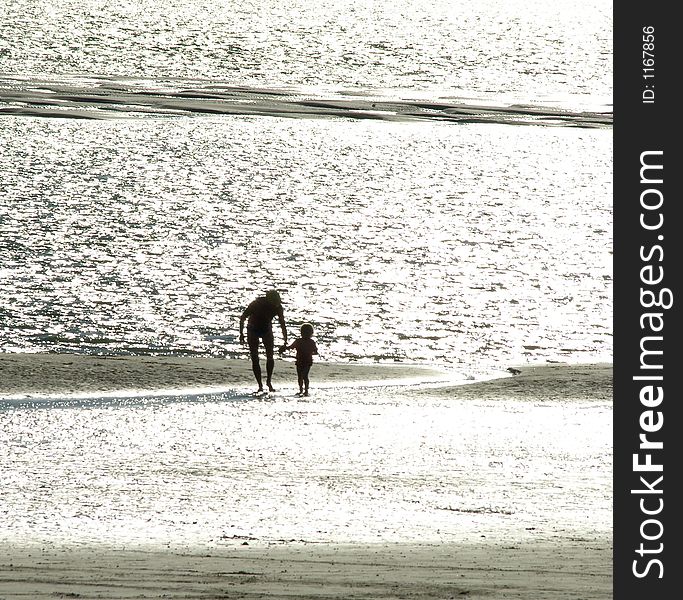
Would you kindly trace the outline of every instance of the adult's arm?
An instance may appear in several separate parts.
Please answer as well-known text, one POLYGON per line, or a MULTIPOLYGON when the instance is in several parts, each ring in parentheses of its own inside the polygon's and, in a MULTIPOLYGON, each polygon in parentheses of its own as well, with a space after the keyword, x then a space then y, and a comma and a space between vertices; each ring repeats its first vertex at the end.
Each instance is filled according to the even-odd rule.
POLYGON ((252 301, 243 312, 240 318, 239 327, 239 331, 240 343, 244 343, 244 324, 246 320, 250 315, 253 311, 253 303, 252 301))
POLYGON ((287 333, 284 315, 283 308, 280 306, 277 314, 281 329, 283 338, 283 344, 286 345, 287 343, 287 333))
POLYGON ((286 343, 282 344, 279 348, 279 353, 283 353, 287 350, 295 349, 297 346, 297 341, 299 341, 295 339, 291 344, 287 345, 286 343))

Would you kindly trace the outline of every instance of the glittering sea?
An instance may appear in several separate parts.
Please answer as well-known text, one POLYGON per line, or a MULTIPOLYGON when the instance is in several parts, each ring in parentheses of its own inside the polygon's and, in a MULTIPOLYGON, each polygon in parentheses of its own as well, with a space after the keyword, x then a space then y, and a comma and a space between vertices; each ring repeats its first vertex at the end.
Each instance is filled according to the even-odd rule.
MULTIPOLYGON (((280 289, 290 335, 304 322, 313 323, 322 361, 412 363, 443 366, 464 377, 483 377, 512 365, 612 361, 611 1, 593 0, 548 2, 383 0, 145 1, 68 0, 39 2, 0 0, 0 352, 63 352, 97 354, 160 354, 247 358, 238 341, 238 318, 246 304, 269 288, 280 289)), ((0 502, 4 539, 195 541, 199 543, 241 535, 270 540, 450 539, 483 531, 528 531, 523 525, 547 519, 549 531, 609 530, 610 407, 602 403, 538 405, 511 400, 500 405, 409 399, 398 387, 340 388, 322 389, 307 403, 249 401, 236 392, 220 395, 117 399, 3 409, 0 502)))

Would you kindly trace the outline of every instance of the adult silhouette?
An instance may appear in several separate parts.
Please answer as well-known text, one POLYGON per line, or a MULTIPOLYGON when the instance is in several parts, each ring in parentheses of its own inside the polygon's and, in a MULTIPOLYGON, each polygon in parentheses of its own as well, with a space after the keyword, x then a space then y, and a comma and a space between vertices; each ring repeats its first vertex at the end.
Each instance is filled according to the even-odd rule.
POLYGON ((272 319, 277 315, 285 345, 287 341, 287 334, 280 294, 275 290, 268 290, 264 296, 258 297, 250 303, 241 315, 239 328, 241 345, 245 343, 244 328, 245 320, 247 324, 246 342, 249 348, 252 365, 252 370, 257 383, 259 392, 263 391, 262 374, 259 358, 259 345, 262 340, 266 355, 266 385, 270 391, 274 391, 272 384, 272 376, 274 368, 274 338, 272 328, 272 319))

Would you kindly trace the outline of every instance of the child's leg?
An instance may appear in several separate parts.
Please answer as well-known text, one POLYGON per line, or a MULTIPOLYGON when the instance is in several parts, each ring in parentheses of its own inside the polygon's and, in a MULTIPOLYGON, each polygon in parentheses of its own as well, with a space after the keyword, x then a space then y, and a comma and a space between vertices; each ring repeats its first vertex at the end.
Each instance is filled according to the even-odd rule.
POLYGON ((296 366, 299 389, 299 393, 303 393, 304 386, 303 388, 304 381, 303 374, 303 367, 299 364, 297 362, 296 366))
POLYGON ((311 366, 310 364, 305 366, 302 369, 302 377, 304 385, 304 395, 308 395, 309 387, 309 373, 311 366))

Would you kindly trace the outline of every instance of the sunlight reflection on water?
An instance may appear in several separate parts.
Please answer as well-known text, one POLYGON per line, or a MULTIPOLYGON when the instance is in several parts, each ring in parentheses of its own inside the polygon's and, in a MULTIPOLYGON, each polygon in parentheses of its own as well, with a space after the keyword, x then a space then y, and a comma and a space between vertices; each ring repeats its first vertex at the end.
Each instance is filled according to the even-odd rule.
POLYGON ((573 0, 540 1, 463 0, 457 3, 443 0, 355 0, 353 5, 335 0, 314 3, 300 0, 263 0, 247 2, 233 0, 105 2, 101 0, 72 0, 50 4, 46 19, 46 7, 26 0, 0 0, 0 12, 7 17, 0 22, 0 73, 71 74, 128 76, 141 79, 170 76, 229 81, 235 84, 278 86, 313 86, 317 88, 398 88, 458 94, 492 95, 497 101, 504 94, 525 98, 577 96, 610 98, 612 81, 611 46, 612 3, 605 0, 582 0, 580 11, 573 0))
POLYGON ((325 360, 396 360, 464 364, 468 369, 528 360, 611 360, 611 135, 608 131, 564 130, 485 125, 444 127, 437 124, 421 124, 239 118, 89 123, 26 119, 1 121, 4 202, 0 210, 3 258, 0 282, 2 348, 146 352, 195 352, 242 357, 236 338, 238 313, 256 294, 273 285, 281 289, 291 332, 303 321, 312 322, 325 360))
POLYGON ((559 403, 458 401, 421 396, 419 400, 392 387, 357 387, 319 389, 306 403, 284 394, 266 401, 225 395, 109 401, 89 407, 51 405, 49 410, 23 409, 0 412, 4 452, 0 460, 6 526, 0 534, 4 540, 103 541, 110 543, 145 543, 222 544, 234 539, 332 541, 459 541, 487 536, 551 536, 561 532, 609 532, 611 525, 611 443, 603 434, 611 428, 611 407, 603 403, 572 401, 559 403))

